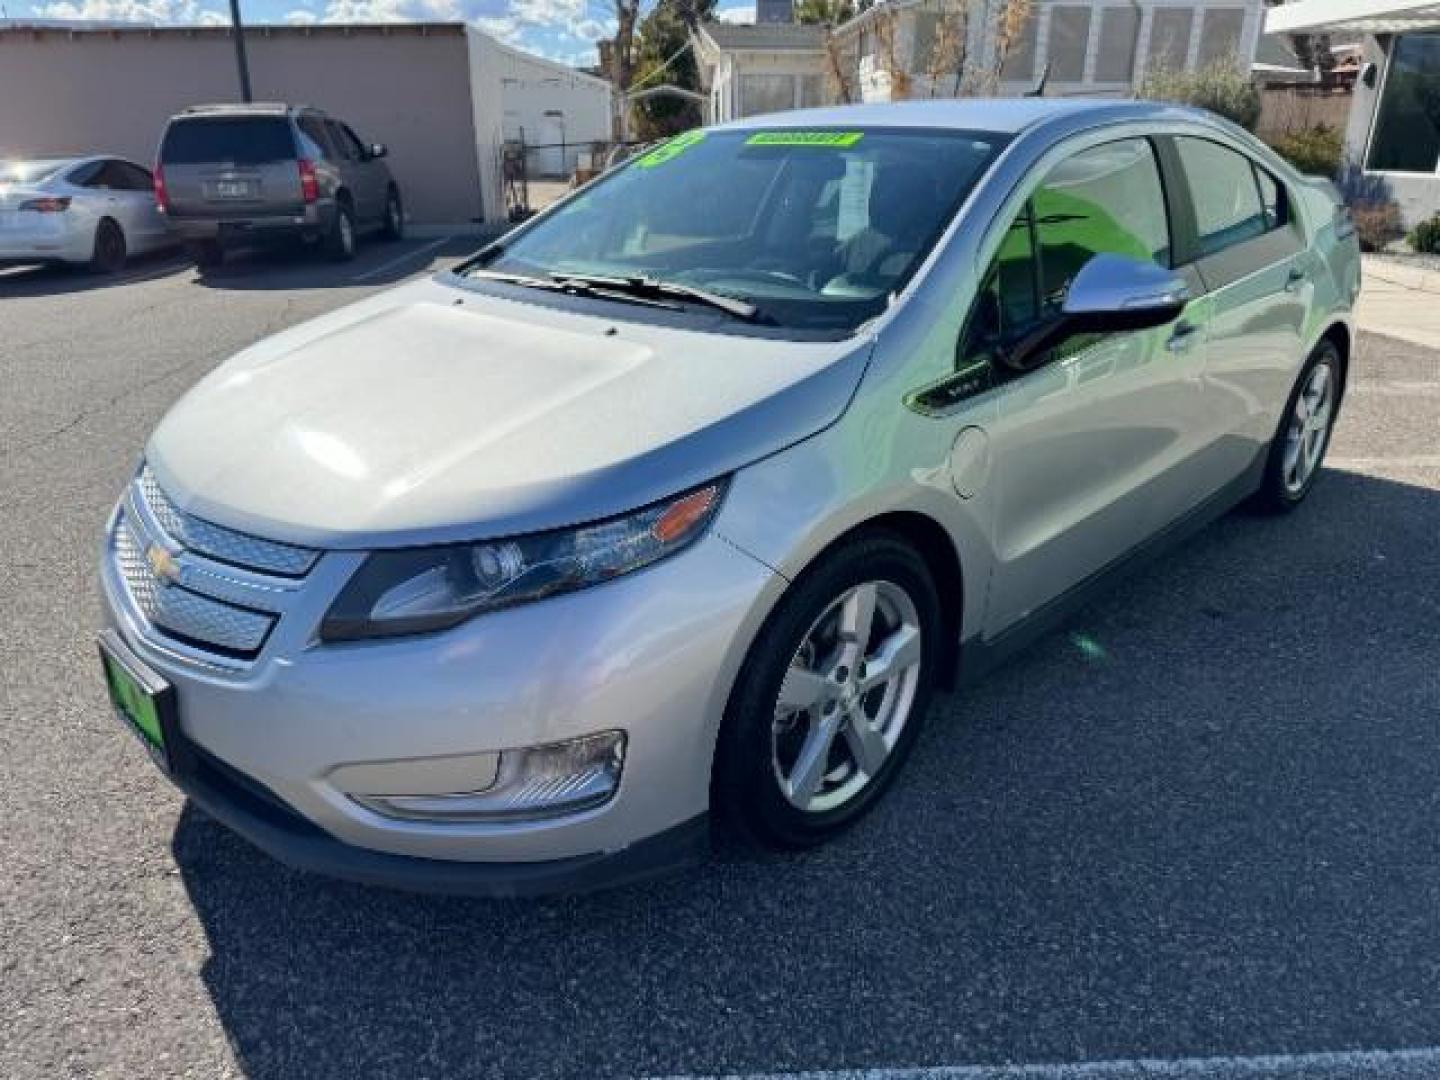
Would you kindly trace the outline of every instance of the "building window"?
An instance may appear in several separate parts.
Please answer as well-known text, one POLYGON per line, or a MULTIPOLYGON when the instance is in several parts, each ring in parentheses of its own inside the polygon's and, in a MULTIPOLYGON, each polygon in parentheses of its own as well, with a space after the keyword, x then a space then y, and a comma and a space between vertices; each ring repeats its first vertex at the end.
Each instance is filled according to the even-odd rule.
POLYGON ((1078 82, 1083 81, 1090 26, 1091 11, 1087 6, 1058 6, 1052 7, 1048 48, 1051 78, 1058 82, 1078 82))
POLYGON ((1434 173, 1440 153, 1440 34, 1418 33, 1399 36, 1394 42, 1375 117, 1366 168, 1377 171, 1434 173))
POLYGON ((1107 7, 1102 9, 1094 78, 1095 82, 1131 82, 1133 73, 1135 48, 1140 14, 1135 8, 1127 7, 1107 7))
POLYGON ((795 76, 787 74, 748 74, 740 76, 740 116, 744 117, 793 109, 795 105, 795 76))
POLYGON ((1148 70, 1185 70, 1189 47, 1193 8, 1155 8, 1153 14, 1147 62, 1148 70))
POLYGON ((1203 66, 1232 58, 1238 52, 1245 11, 1238 8, 1216 8, 1204 11, 1201 36, 1198 52, 1198 63, 1203 66))
POLYGON ((1014 39, 1010 42, 1000 74, 1002 81, 1031 80, 1035 75, 1037 16, 1033 9, 1024 25, 1014 39))

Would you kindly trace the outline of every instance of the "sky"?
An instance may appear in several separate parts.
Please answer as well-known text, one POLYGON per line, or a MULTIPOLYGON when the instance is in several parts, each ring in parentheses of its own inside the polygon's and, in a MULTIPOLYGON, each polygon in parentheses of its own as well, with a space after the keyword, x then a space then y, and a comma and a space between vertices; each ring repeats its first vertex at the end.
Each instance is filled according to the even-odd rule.
MULTIPOLYGON (((247 23, 291 23, 445 21, 464 20, 513 45, 565 63, 583 67, 597 62, 595 42, 614 33, 613 0, 241 0, 242 16, 247 23)), ((167 24, 228 24, 228 0, 0 0, 0 12, 13 19, 38 18, 49 20, 112 20, 167 24)), ((717 14, 728 21, 754 21, 754 0, 722 0, 717 14)))

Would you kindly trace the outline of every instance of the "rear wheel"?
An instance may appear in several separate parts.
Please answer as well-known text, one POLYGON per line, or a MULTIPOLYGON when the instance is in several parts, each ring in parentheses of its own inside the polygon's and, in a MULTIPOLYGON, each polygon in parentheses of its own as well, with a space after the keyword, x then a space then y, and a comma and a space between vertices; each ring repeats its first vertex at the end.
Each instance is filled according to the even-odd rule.
POLYGON ((338 205, 331 227, 324 240, 323 245, 325 256, 334 261, 349 261, 355 257, 356 243, 352 213, 348 205, 342 203, 338 205))
POLYGON ((939 657, 941 619, 935 585, 923 560, 906 542, 887 532, 875 532, 844 544, 799 579, 757 636, 731 698, 718 742, 712 796, 718 813, 745 838, 765 846, 791 848, 817 845, 856 821, 882 796, 912 749, 930 698, 939 657))
POLYGON ((398 240, 403 238, 404 232, 404 220, 403 207, 398 190, 392 187, 388 192, 383 225, 383 236, 390 240, 398 240))
POLYGON ((1342 374, 1342 362, 1338 348, 1328 339, 1317 345, 1298 378, 1269 451, 1265 474, 1256 502, 1261 509, 1286 513, 1302 502, 1316 481, 1329 443, 1337 413, 1342 374))
POLYGON ((97 227, 91 257, 87 265, 88 269, 94 273, 108 274, 118 272, 125 264, 127 252, 126 240, 123 231, 115 221, 109 218, 103 218, 97 227))
POLYGON ((224 260, 224 247, 216 240, 202 240, 191 245, 191 253, 197 265, 203 268, 209 268, 221 265, 224 260))

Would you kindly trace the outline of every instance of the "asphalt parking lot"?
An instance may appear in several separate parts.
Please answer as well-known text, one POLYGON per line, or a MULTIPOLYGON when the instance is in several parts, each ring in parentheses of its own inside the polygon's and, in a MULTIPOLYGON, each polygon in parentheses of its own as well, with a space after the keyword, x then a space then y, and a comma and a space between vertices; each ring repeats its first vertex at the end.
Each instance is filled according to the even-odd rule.
POLYGON ((96 666, 93 566, 103 520, 156 419, 200 375, 258 337, 460 256, 462 242, 367 246, 353 265, 248 256, 204 278, 176 257, 142 262, 114 281, 28 269, 0 275, 0 1021, 0 1077, 593 1077, 1198 1059, 1197 1070, 1143 1076, 1440 1076, 1440 943, 1440 355, 1365 335, 1327 472, 1305 508, 1284 520, 1230 515, 971 691, 941 699, 907 773, 878 811, 832 847, 802 856, 754 860, 730 853, 678 878, 595 896, 522 904, 414 897, 313 879, 275 864, 185 805, 110 714, 96 666))

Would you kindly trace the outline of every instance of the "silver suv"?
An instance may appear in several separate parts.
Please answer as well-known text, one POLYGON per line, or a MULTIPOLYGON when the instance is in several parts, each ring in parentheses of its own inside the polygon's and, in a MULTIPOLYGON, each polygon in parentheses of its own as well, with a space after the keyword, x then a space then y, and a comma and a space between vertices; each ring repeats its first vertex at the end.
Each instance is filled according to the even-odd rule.
POLYGON ((348 125, 312 107, 258 104, 192 106, 169 120, 162 139, 154 175, 158 204, 203 267, 221 263, 226 247, 296 237, 321 245, 326 254, 339 261, 353 257, 358 233, 375 230, 394 240, 403 234, 404 212, 399 189, 384 161, 388 151, 383 144, 362 142, 348 125))

